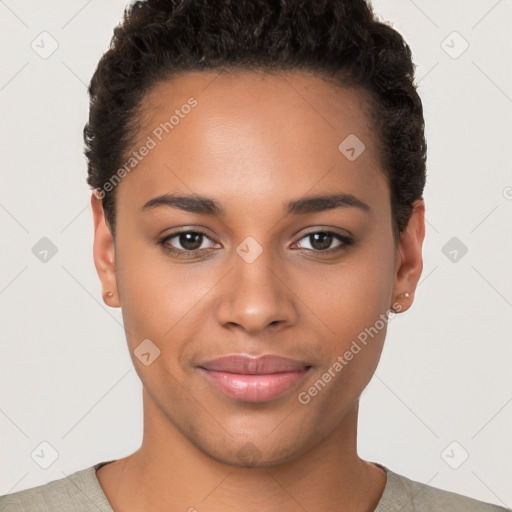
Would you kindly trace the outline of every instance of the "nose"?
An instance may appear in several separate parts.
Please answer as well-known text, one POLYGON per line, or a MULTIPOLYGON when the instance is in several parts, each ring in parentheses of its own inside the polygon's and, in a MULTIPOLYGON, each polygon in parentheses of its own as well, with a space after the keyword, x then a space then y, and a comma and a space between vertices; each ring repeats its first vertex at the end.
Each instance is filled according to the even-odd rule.
POLYGON ((266 329, 278 329, 293 325, 298 318, 297 306, 291 284, 289 273, 284 268, 284 264, 277 264, 270 251, 265 251, 254 261, 248 262, 236 253, 233 258, 234 267, 221 282, 220 297, 217 307, 217 319, 220 325, 232 329, 238 328, 245 330, 249 334, 257 334, 266 329))

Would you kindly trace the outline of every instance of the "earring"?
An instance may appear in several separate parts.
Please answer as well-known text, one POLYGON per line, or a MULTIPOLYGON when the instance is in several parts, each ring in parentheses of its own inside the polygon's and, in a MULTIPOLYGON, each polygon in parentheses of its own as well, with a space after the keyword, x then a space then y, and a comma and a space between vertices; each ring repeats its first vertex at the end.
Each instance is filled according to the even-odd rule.
POLYGON ((113 297, 113 292, 108 292, 105 294, 105 298, 106 297, 110 298, 113 297))
MULTIPOLYGON (((410 294, 407 292, 405 292, 398 294, 395 299, 408 298, 410 297, 410 294)), ((397 305, 400 305, 395 302, 391 307, 391 310, 395 313, 399 313, 401 310, 401 304, 399 310, 398 310, 394 308, 399 306, 397 305)))

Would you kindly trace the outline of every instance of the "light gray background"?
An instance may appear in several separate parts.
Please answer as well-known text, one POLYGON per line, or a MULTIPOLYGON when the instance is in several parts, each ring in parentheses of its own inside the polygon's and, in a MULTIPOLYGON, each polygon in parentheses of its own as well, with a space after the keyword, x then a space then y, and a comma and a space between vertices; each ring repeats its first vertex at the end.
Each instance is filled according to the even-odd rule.
MULTIPOLYGON (((512 387, 511 382, 512 236, 511 114, 512 110, 511 36, 512 6, 511 0, 375 0, 374 9, 403 34, 412 48, 426 117, 428 147, 427 222, 423 275, 413 308, 390 323, 385 349, 375 376, 362 397, 359 447, 361 456, 381 463, 413 479, 501 505, 512 507, 512 387), (455 236, 469 249, 465 255, 453 245, 444 246, 455 236), (466 40, 469 48, 460 55, 466 40)), ((126 349, 120 311, 104 306, 92 256, 93 233, 81 132, 89 111, 86 86, 122 15, 125 0, 71 0, 0 0, 0 42, 3 49, 0 73, 1 157, 0 215, 1 235, 0 270, 1 353, 0 362, 0 495, 17 491, 59 478, 100 461, 121 457, 139 448, 142 437, 141 386, 126 349), (42 237, 50 238, 58 252, 44 264, 31 250, 42 237), (42 52, 51 48, 50 36, 39 36, 45 30, 58 42, 58 49, 45 60, 30 47, 34 40, 42 52), (39 467, 52 461, 52 453, 45 440, 59 455, 47 469, 39 467)))

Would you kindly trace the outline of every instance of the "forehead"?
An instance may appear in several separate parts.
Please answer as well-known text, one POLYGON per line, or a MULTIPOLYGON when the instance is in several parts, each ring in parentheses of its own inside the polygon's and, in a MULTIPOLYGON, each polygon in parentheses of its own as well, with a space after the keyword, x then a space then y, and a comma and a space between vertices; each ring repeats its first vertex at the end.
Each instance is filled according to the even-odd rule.
MULTIPOLYGON (((194 118, 201 117, 203 121, 212 123, 220 121, 226 127, 237 125, 238 130, 245 121, 252 128, 265 129, 270 132, 281 127, 290 128, 283 134, 289 133, 295 136, 310 135, 313 130, 322 138, 333 136, 335 140, 351 129, 358 132, 370 145, 374 136, 372 123, 369 114, 370 94, 362 88, 342 87, 309 72, 301 71, 287 72, 241 71, 237 72, 217 71, 194 72, 180 73, 174 79, 157 82, 145 96, 140 113, 145 132, 156 126, 185 104, 189 98, 194 98, 198 105, 193 110, 194 118)), ((316 137, 312 142, 319 142, 316 137)))
POLYGON ((153 147, 124 181, 132 183, 131 192, 140 197, 139 203, 159 194, 176 190, 188 193, 217 192, 217 197, 234 198, 244 195, 264 196, 269 199, 285 191, 294 196, 305 195, 310 188, 314 192, 325 191, 332 187, 365 196, 381 194, 387 187, 380 164, 374 131, 369 113, 369 98, 363 90, 336 86, 311 73, 299 72, 280 73, 208 71, 184 73, 170 80, 160 82, 147 93, 141 105, 135 151, 151 138, 153 147), (354 147, 357 159, 346 157, 354 154, 345 151, 354 147))

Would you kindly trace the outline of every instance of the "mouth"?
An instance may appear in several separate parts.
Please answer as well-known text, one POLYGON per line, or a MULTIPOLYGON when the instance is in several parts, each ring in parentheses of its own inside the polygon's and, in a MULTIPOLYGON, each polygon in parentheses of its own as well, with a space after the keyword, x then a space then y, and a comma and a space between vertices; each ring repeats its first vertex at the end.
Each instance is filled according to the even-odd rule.
POLYGON ((298 385, 309 371, 312 366, 305 362, 273 355, 266 355, 255 357, 244 355, 231 355, 201 363, 198 367, 199 371, 203 374, 208 382, 216 389, 232 399, 248 402, 263 402, 272 400, 281 396, 298 385))

